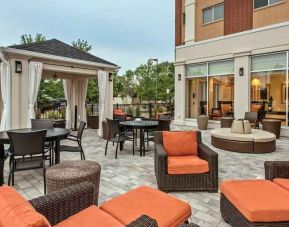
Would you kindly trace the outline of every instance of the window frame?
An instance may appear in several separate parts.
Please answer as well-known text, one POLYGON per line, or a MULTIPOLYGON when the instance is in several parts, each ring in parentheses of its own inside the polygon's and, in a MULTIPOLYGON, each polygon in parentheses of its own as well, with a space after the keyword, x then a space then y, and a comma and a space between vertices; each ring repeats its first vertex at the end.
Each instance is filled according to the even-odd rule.
POLYGON ((223 2, 209 7, 207 7, 203 9, 202 10, 202 24, 205 25, 213 23, 224 20, 224 14, 223 12, 223 17, 219 19, 215 20, 215 8, 222 5, 224 9, 224 4, 223 2), (212 9, 212 21, 206 22, 204 20, 205 11, 210 9, 211 9, 212 9))
POLYGON ((280 0, 277 2, 273 3, 269 2, 272 0, 267 0, 267 5, 256 8, 255 7, 255 1, 257 0, 253 0, 253 6, 254 10, 257 10, 273 6, 281 3, 285 2, 285 0, 280 0))

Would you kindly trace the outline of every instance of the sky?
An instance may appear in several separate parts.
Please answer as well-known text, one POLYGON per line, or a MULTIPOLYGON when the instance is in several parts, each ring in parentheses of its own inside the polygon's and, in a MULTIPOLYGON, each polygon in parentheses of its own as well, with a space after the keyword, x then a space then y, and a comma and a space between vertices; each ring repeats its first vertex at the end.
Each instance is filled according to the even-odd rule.
POLYGON ((121 66, 120 74, 125 72, 125 70, 134 69, 142 63, 146 63, 149 58, 157 58, 161 61, 174 61, 174 0, 31 0, 27 1, 19 0, 12 0, 10 1, 0 0, 0 6, 1 10, 0 17, 0 46, 6 46, 20 43, 21 34, 29 34, 34 35, 38 33, 45 35, 47 39, 56 38, 71 45, 71 42, 80 38, 88 41, 93 47, 91 53, 102 58, 121 66))

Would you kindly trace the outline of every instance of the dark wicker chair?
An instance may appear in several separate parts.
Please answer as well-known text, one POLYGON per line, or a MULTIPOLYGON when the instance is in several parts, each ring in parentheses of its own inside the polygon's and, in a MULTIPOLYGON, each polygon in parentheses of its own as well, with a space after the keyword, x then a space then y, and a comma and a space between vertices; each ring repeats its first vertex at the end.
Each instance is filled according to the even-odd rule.
MULTIPOLYGON (((38 212, 45 216, 51 225, 53 226, 63 221, 71 216, 76 214, 85 209, 93 205, 93 200, 94 188, 92 183, 84 182, 77 185, 72 186, 65 189, 42 196, 38 198, 33 199, 29 201, 34 208, 38 212)), ((145 215, 127 225, 127 227, 157 227, 157 224, 155 220, 145 215)))
POLYGON ((169 175, 167 169, 167 155, 163 147, 163 137, 162 132, 155 132, 155 171, 158 187, 160 190, 168 192, 169 191, 201 191, 218 192, 218 154, 202 143, 201 134, 202 133, 198 132, 198 151, 199 157, 205 160, 209 163, 209 173, 199 174, 173 175, 169 175))
MULTIPOLYGON (((233 226, 244 227, 282 227, 289 226, 289 221, 283 222, 256 223, 250 222, 222 193, 221 195, 220 208, 223 219, 229 223, 233 226)), ((271 181, 276 178, 284 178, 289 179, 289 161, 268 161, 264 163, 265 169, 265 179, 267 180, 271 180, 271 181)))
POLYGON ((27 133, 15 132, 11 131, 7 133, 11 144, 10 151, 10 170, 9 174, 8 183, 10 186, 12 178, 12 185, 14 185, 14 172, 21 171, 41 168, 43 169, 44 183, 44 194, 46 191, 45 166, 45 138, 47 131, 45 130, 38 130, 40 131, 35 131, 27 133))
POLYGON ((76 136, 71 134, 68 136, 67 140, 73 141, 77 143, 77 145, 76 146, 62 145, 60 147, 60 151, 63 152, 79 152, 81 156, 81 160, 85 160, 85 156, 84 151, 82 147, 82 138, 83 132, 85 128, 87 122, 81 121, 79 126, 78 131, 76 136))
MULTIPOLYGON (((54 127, 54 121, 50 119, 31 119, 31 125, 32 129, 37 130, 44 130, 53 129, 54 127)), ((46 153, 49 153, 49 155, 45 155, 45 157, 48 161, 49 159, 49 166, 51 166, 55 163, 53 163, 54 157, 53 149, 54 143, 52 142, 45 142, 46 153)))
POLYGON ((135 147, 134 131, 132 131, 132 137, 126 134, 129 132, 131 133, 131 131, 121 131, 120 125, 119 124, 119 120, 115 120, 107 119, 109 135, 106 144, 105 151, 105 155, 107 155, 108 143, 111 142, 112 142, 114 146, 115 142, 117 144, 115 152, 115 159, 117 159, 118 151, 119 147, 126 141, 132 141, 133 143, 133 156, 135 153, 134 147, 135 147))
POLYGON ((157 128, 153 130, 149 130, 145 133, 147 133, 147 139, 146 137, 147 142, 147 146, 149 146, 149 142, 152 141, 154 141, 154 133, 157 131, 170 131, 170 128, 171 120, 164 119, 160 120, 162 119, 158 120, 159 125, 158 126, 157 128))

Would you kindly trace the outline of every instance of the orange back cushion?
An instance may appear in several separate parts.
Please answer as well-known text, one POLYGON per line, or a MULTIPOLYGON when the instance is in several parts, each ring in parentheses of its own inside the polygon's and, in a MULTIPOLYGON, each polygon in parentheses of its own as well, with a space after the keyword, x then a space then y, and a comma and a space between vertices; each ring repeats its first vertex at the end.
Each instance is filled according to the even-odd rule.
POLYGON ((177 132, 163 132, 163 145, 165 150, 169 157, 170 156, 175 156, 198 155, 197 135, 197 131, 181 131, 177 132))
POLYGON ((115 109, 113 112, 114 115, 124 115, 124 113, 122 109, 115 109))
POLYGON ((51 226, 45 217, 36 211, 30 203, 26 200, 17 192, 13 188, 6 186, 2 186, 0 189, 0 227, 8 227, 12 226, 19 227, 49 227, 51 226))

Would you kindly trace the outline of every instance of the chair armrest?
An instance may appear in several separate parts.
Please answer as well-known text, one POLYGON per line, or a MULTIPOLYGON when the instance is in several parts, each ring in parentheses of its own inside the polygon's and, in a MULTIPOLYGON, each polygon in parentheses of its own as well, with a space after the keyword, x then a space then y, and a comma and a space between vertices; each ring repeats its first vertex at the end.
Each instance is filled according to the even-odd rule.
POLYGON ((158 225, 155 219, 153 219, 150 217, 146 215, 144 215, 140 217, 134 221, 127 225, 125 226, 128 227, 158 227, 158 225))
POLYGON ((200 227, 200 226, 196 224, 191 223, 189 224, 182 224, 178 226, 180 227, 200 227))
POLYGON ((264 163, 265 169, 265 179, 270 180, 272 180, 276 178, 289 178, 289 161, 268 161, 264 163))
POLYGON ((86 182, 84 182, 77 185, 71 186, 59 191, 47 194, 38 198, 33 199, 29 201, 35 209, 38 212, 45 216, 53 227, 55 225, 58 223, 79 212, 87 208, 93 204, 93 200, 94 188, 93 184, 86 182))
POLYGON ((200 144, 198 144, 198 156, 202 159, 206 160, 209 164, 209 168, 210 172, 217 175, 218 178, 218 154, 210 148, 204 144, 202 143, 200 144))
POLYGON ((155 144, 155 174, 158 176, 162 175, 166 175, 167 173, 167 155, 163 148, 162 144, 155 144))

